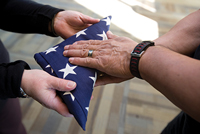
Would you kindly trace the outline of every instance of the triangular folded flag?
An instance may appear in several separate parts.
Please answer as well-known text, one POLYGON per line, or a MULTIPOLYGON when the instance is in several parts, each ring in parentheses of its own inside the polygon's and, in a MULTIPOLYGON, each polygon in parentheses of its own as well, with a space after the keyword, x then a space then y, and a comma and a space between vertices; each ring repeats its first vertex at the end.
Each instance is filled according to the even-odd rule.
POLYGON ((70 58, 63 56, 64 46, 68 45, 80 40, 91 40, 89 39, 98 40, 106 40, 107 38, 106 32, 109 30, 111 16, 110 16, 100 20, 100 22, 93 25, 79 32, 55 46, 43 52, 38 53, 34 55, 34 57, 37 62, 42 68, 44 70, 50 74, 57 77, 65 79, 75 81, 77 84, 77 88, 70 92, 64 92, 58 91, 58 94, 62 99, 67 106, 69 110, 70 113, 74 115, 75 118, 81 127, 85 130, 85 126, 86 124, 90 101, 93 90, 94 85, 97 77, 97 71, 93 69, 83 67, 74 65, 69 63, 68 59, 70 58))

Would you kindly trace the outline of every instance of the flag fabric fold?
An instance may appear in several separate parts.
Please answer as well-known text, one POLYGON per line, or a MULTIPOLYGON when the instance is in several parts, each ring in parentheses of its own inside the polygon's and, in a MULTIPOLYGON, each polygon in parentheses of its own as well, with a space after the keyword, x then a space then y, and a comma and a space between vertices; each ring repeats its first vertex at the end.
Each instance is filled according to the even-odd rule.
POLYGON ((72 44, 77 41, 82 40, 91 40, 89 39, 98 40, 106 40, 107 38, 106 32, 109 30, 110 24, 111 16, 109 16, 99 21, 100 22, 93 25, 79 32, 65 40, 59 44, 52 47, 43 52, 37 53, 34 56, 34 57, 36 61, 41 67, 44 70, 50 74, 57 77, 65 79, 75 81, 77 84, 77 88, 70 92, 65 92, 57 91, 58 95, 62 98, 63 102, 67 105, 68 108, 70 113, 74 115, 75 118, 81 127, 85 130, 85 126, 86 124, 89 107, 90 100, 93 90, 94 84, 96 80, 97 76, 97 71, 94 69, 87 68, 70 64, 68 60, 70 58, 63 56, 64 46, 72 44))

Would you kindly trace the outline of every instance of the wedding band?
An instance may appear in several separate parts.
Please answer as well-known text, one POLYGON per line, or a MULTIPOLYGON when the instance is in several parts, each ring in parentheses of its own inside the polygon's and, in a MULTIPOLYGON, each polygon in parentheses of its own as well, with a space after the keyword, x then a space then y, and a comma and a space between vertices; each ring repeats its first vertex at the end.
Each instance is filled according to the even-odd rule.
POLYGON ((88 53, 88 57, 92 57, 93 51, 94 50, 89 50, 88 53))

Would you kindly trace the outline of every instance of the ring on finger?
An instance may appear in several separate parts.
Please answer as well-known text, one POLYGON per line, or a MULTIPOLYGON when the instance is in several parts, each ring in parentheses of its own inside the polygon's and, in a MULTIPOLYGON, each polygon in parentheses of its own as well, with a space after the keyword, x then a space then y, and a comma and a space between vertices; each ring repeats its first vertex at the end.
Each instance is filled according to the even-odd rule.
POLYGON ((89 50, 88 53, 88 57, 92 57, 93 51, 94 50, 89 50))

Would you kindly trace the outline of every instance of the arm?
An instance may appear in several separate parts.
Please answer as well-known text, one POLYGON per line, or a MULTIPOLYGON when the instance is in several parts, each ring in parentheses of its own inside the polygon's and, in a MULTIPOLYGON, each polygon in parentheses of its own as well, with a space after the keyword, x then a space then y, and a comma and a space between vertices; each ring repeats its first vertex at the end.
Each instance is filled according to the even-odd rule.
POLYGON ((5 30, 14 32, 27 33, 38 33, 45 34, 53 36, 54 35, 50 32, 49 31, 48 27, 49 23, 55 14, 59 12, 60 11, 64 11, 61 9, 55 8, 48 5, 43 5, 30 0, 2 0, 0 6, 0 14, 2 19, 1 19, 0 23, 0 27, 5 30))
POLYGON ((177 106, 187 113, 192 117, 198 121, 200 121, 200 115, 199 113, 200 109, 199 104, 200 106, 200 85, 199 81, 200 71, 200 61, 191 58, 174 52, 168 49, 161 47, 157 46, 155 47, 149 47, 142 57, 139 64, 139 68, 142 78, 148 82, 164 95, 172 102, 177 106))
MULTIPOLYGON (((200 61, 191 58, 187 56, 192 54, 200 43, 200 11, 196 11, 188 16, 182 20, 173 28, 169 32, 163 36, 155 40, 156 47, 149 47, 140 60, 139 65, 139 69, 142 77, 159 91, 163 94, 176 105, 187 113, 192 117, 198 121, 200 121, 200 106, 200 84, 199 80, 200 72, 200 61)), ((113 80, 109 83, 116 82, 120 77, 122 81, 123 80, 131 78, 129 69, 130 61, 130 54, 131 52, 137 44, 137 43, 126 38, 114 36, 109 33, 110 39, 106 41, 84 41, 78 42, 72 45, 65 48, 67 51, 64 52, 64 55, 69 56, 74 56, 70 60, 71 63, 84 66, 95 68, 106 73, 109 77, 113 76, 113 80), (90 49, 94 50, 92 58, 87 57, 87 53, 90 49), (122 66, 115 66, 122 63, 121 62, 125 64, 122 66), (76 58, 81 57, 83 58, 76 58)))
POLYGON ((41 70, 28 70, 30 69, 27 63, 26 63, 22 61, 16 61, 16 62, 0 64, 0 88, 1 86, 0 94, 0 98, 3 99, 21 97, 23 97, 20 91, 20 87, 31 97, 46 107, 54 110, 64 116, 71 116, 66 106, 58 96, 57 97, 56 91, 69 91, 73 90, 76 86, 76 83, 75 83, 71 81, 58 78, 52 76, 45 72, 41 70))
POLYGON ((190 14, 177 23, 171 30, 164 35, 160 37, 155 40, 154 41, 156 45, 165 46, 163 47, 169 48, 169 49, 184 55, 189 55, 189 56, 193 54, 195 50, 200 44, 200 10, 198 10, 190 14))
POLYGON ((79 31, 91 25, 92 24, 99 22, 99 19, 96 19, 75 11, 64 11, 63 9, 59 9, 48 5, 43 5, 30 0, 4 0, 0 2, 0 12, 1 18, 3 18, 0 22, 0 28, 1 28, 8 31, 24 33, 36 33, 45 34, 51 36, 56 36, 56 35, 52 33, 52 23, 55 33, 59 36, 60 36, 65 39, 73 35, 79 31))
POLYGON ((59 78, 52 76, 45 72, 41 70, 24 70, 22 77, 21 86, 22 88, 27 94, 40 103, 44 106, 48 108, 52 109, 56 111, 60 114, 66 117, 67 116, 72 116, 69 112, 67 107, 66 104, 64 104, 61 98, 57 95, 57 91, 59 91, 68 92, 72 90, 76 87, 76 83, 72 81, 59 78))
POLYGON ((2 99, 11 98, 22 97, 22 96, 19 89, 20 89, 21 78, 23 73, 24 69, 30 69, 30 68, 27 63, 26 63, 22 61, 17 61, 9 63, 4 63, 0 64, 0 88, 1 86, 0 94, 0 98, 2 99))

